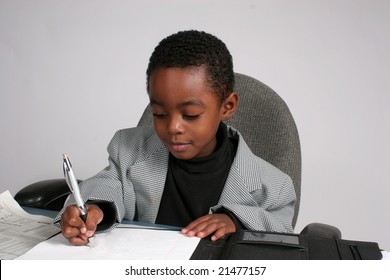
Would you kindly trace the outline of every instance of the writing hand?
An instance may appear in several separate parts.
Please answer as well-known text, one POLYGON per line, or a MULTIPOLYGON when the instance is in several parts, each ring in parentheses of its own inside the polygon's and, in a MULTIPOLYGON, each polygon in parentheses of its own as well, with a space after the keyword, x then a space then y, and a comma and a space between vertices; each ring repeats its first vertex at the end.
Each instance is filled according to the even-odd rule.
POLYGON ((215 241, 222 237, 228 233, 235 232, 236 228, 234 223, 232 219, 226 214, 209 214, 196 219, 180 231, 190 237, 196 236, 202 238, 206 237, 213 233, 211 240, 215 241))
POLYGON ((62 233, 67 240, 73 245, 85 245, 89 243, 88 238, 93 236, 95 233, 97 225, 102 221, 103 217, 103 212, 97 205, 93 204, 87 204, 86 207, 88 215, 85 224, 80 216, 80 212, 76 205, 69 205, 64 212, 61 217, 60 225, 62 233))

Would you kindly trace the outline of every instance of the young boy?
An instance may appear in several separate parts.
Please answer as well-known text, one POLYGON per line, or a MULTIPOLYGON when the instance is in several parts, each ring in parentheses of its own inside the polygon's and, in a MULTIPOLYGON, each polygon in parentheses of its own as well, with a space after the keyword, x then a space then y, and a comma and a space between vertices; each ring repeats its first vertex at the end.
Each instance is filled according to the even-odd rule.
POLYGON ((82 195, 87 204, 88 217, 85 223, 79 218, 80 212, 70 199, 55 221, 60 224, 64 236, 74 245, 88 244, 88 238, 98 232, 110 230, 124 219, 179 226, 183 228, 181 232, 189 236, 208 237, 215 240, 240 228, 285 232, 291 232, 295 198, 295 194, 291 179, 279 170, 253 154, 238 131, 223 124, 236 112, 239 96, 233 91, 234 77, 232 58, 224 43, 214 36, 204 32, 194 31, 184 31, 172 35, 162 40, 151 55, 147 71, 147 88, 153 115, 154 127, 139 127, 121 130, 116 133, 108 146, 109 164, 104 170, 81 184, 82 195))

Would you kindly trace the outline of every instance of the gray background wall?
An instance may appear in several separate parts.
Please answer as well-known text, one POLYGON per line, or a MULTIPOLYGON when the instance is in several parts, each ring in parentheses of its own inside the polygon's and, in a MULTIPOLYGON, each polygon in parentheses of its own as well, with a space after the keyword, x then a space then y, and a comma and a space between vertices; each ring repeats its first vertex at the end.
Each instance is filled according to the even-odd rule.
POLYGON ((388 181, 390 150, 390 86, 389 82, 390 64, 390 2, 362 0, 248 1, 211 1, 207 0, 185 1, 74 1, 26 0, 12 1, 0 0, 0 191, 10 190, 13 195, 25 185, 40 180, 62 177, 61 156, 65 151, 71 158, 78 178, 84 179, 93 175, 106 166, 106 146, 116 129, 135 125, 148 101, 145 89, 145 72, 149 56, 157 43, 166 36, 183 29, 199 29, 213 33, 226 42, 234 58, 235 70, 257 78, 271 87, 285 99, 295 117, 301 137, 303 160, 302 202, 296 232, 311 222, 329 223, 340 228, 344 237, 350 239, 376 241, 385 249, 390 250, 390 190, 388 181))

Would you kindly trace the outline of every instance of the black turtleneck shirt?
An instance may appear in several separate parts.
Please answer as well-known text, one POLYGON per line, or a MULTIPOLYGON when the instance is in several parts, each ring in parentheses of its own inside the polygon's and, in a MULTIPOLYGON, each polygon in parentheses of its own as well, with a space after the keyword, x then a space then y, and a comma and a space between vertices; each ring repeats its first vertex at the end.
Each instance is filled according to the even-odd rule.
POLYGON ((169 155, 168 170, 164 189, 156 221, 156 223, 184 227, 196 219, 209 213, 210 208, 218 203, 219 198, 223 189, 233 161, 235 156, 237 145, 236 141, 228 137, 226 124, 221 123, 217 132, 217 148, 211 155, 204 157, 187 160, 181 160, 169 155))

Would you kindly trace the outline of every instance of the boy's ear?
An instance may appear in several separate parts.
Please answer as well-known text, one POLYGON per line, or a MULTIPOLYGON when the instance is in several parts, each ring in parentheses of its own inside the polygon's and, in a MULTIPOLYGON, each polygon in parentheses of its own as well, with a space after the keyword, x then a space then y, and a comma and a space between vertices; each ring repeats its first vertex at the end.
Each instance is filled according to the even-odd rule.
POLYGON ((228 120, 229 119, 233 116, 236 111, 238 107, 238 96, 236 92, 232 92, 223 102, 221 108, 221 120, 224 121, 228 120))

